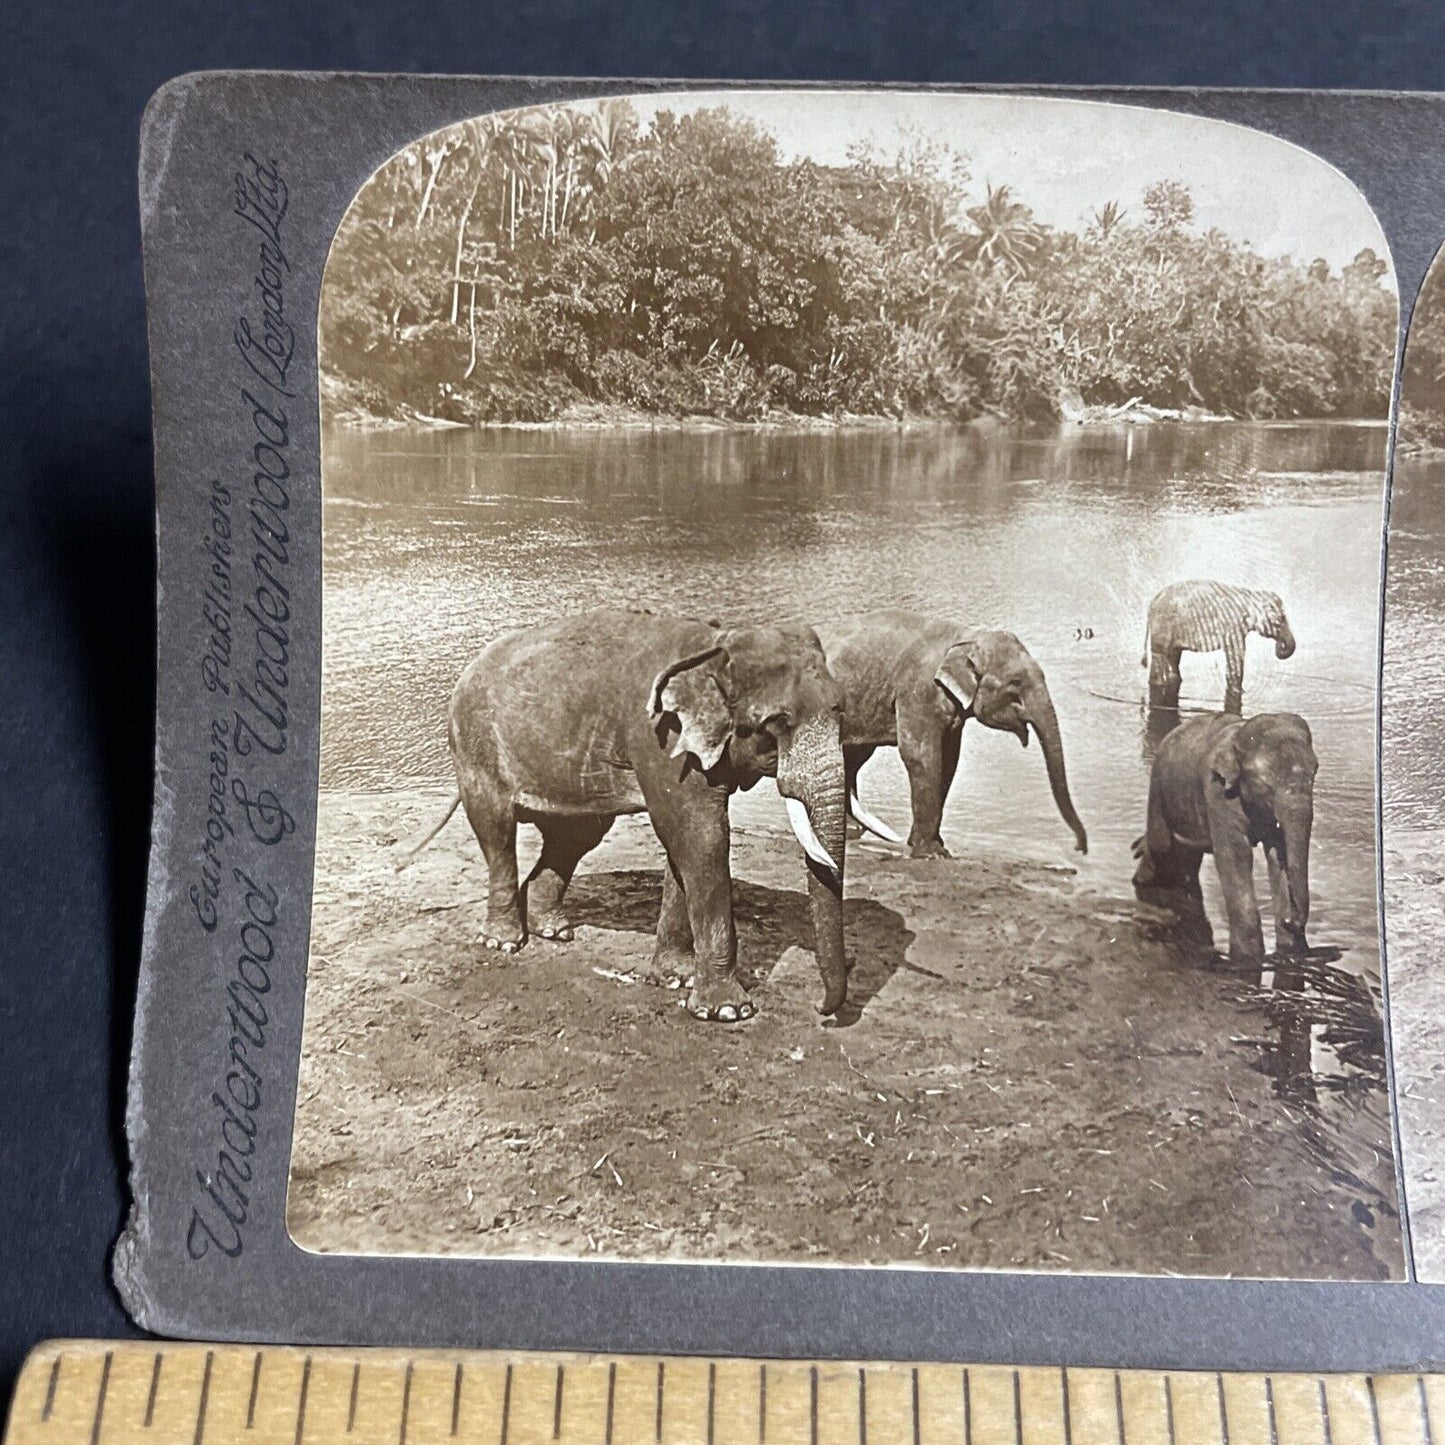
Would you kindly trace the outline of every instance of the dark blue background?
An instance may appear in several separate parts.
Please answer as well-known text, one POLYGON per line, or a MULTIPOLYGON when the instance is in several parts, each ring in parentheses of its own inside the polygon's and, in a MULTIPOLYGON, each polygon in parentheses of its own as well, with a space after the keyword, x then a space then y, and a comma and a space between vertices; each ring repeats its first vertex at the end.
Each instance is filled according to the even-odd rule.
POLYGON ((0 1387, 7 1387, 27 1348, 47 1335, 119 1335, 130 1330, 106 1281, 107 1257, 124 1211, 123 1095, 143 910, 153 732, 154 564, 147 370, 135 179, 138 120, 150 92, 173 75, 199 68, 294 68, 732 78, 1445 88, 1445 9, 1427 0, 1309 6, 1293 0, 1198 0, 1189 6, 1131 1, 923 3, 895 0, 445 0, 387 5, 360 0, 310 0, 294 4, 162 4, 115 0, 68 6, 11 0, 0 20, 0 1203, 0 1387))

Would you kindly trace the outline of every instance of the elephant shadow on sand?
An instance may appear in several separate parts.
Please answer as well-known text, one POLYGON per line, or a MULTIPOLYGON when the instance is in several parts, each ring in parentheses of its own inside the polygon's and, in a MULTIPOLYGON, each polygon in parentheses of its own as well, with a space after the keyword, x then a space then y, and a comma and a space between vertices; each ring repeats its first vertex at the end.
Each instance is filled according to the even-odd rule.
MULTIPOLYGON (((739 970, 755 989, 762 987, 789 948, 797 947, 811 959, 814 935, 807 894, 736 879, 732 883, 733 910, 738 934, 739 970)), ((843 1027, 854 1025, 898 969, 926 972, 907 962, 907 951, 916 936, 899 913, 869 898, 848 898, 843 906, 851 960, 847 1001, 827 1023, 843 1027)), ((568 896, 573 922, 580 926, 641 935, 639 942, 648 961, 636 970, 658 984, 665 980, 650 977, 652 945, 662 900, 662 870, 623 869, 577 875, 568 896)))

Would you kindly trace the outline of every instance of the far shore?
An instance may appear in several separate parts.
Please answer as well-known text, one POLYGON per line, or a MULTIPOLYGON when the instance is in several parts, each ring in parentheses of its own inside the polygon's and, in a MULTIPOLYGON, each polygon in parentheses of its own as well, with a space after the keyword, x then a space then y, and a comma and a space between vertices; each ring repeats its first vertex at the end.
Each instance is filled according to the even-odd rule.
MULTIPOLYGON (((673 415, 606 406, 578 407, 552 419, 463 422, 415 411, 388 418, 355 407, 336 411, 325 417, 328 426, 357 431, 416 430, 536 431, 541 432, 623 430, 665 432, 763 432, 922 431, 948 429, 1011 430, 1028 426, 988 412, 968 419, 925 416, 894 417, 872 414, 839 413, 824 416, 795 413, 775 413, 759 419, 741 420, 704 415, 673 415)), ((1330 425, 1387 427, 1387 418, 1351 417, 1246 418, 1214 413, 1197 408, 1169 409, 1133 403, 1122 406, 1092 406, 1073 408, 1059 418, 1058 425, 1096 428, 1177 424, 1290 425, 1330 425)), ((1437 455, 1445 451, 1427 444, 1417 444, 1402 455, 1437 455)))
POLYGON ((1409 437, 1401 436, 1396 439, 1395 451, 1398 458, 1410 460, 1435 461, 1445 457, 1445 445, 1430 441, 1409 437))

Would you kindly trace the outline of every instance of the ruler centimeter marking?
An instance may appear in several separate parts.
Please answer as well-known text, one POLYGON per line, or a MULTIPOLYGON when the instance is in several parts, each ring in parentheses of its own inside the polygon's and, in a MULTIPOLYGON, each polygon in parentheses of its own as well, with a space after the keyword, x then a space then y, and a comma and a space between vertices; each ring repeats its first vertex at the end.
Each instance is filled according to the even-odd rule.
POLYGON ((446 1439, 496 1445, 866 1445, 1436 1445, 1435 1412, 1445 1407, 1445 1375, 1284 1375, 906 1364, 370 1350, 70 1341, 41 1346, 26 1363, 11 1403, 6 1445, 320 1445, 348 1434, 360 1445, 437 1445, 446 1439))
POLYGON ((193 1441, 193 1445, 202 1445, 204 1434, 214 1356, 214 1352, 207 1350, 200 1389, 193 1441))

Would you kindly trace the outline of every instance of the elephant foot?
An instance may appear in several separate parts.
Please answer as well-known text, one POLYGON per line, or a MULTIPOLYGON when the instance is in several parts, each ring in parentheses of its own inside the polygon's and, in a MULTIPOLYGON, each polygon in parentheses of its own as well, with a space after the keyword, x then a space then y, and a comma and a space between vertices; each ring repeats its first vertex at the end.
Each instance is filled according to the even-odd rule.
POLYGON ((1144 878, 1136 875, 1132 884, 1136 899, 1146 906, 1169 911, 1181 916, 1189 910, 1190 899, 1179 887, 1160 881, 1152 875, 1144 878))
POLYGON ((752 1017, 757 1011, 741 984, 733 974, 704 967, 698 970, 693 986, 686 1001, 687 1010, 697 1019, 730 1023, 743 1021, 752 1017))
POLYGON ((514 919, 499 921, 495 921, 489 917, 481 934, 479 940, 487 950, 500 952, 507 955, 515 954, 521 949, 525 941, 526 935, 519 922, 514 919))
POLYGON ((553 941, 561 942, 572 941, 575 937, 573 926, 567 918, 559 913, 545 915, 529 925, 529 933, 534 936, 553 941))
POLYGON ((676 987, 680 981, 690 980, 695 973, 696 961, 691 949, 659 944, 655 948, 651 962, 652 972, 670 987, 676 987))
POLYGON ((1281 956, 1304 956, 1309 954, 1310 950, 1303 932, 1288 930, 1278 930, 1275 936, 1275 953, 1281 956))
POLYGON ((1237 949, 1231 946, 1227 958, 1228 965, 1231 970, 1247 973, 1262 972, 1266 965, 1266 958, 1261 944, 1257 952, 1253 949, 1237 949))
POLYGON ((1214 943, 1213 929, 1200 907, 1194 905, 1192 899, 1189 904, 1176 910, 1179 931, 1186 939, 1212 950, 1214 943))
POLYGON ((909 856, 914 859, 950 859, 952 855, 938 836, 909 843, 909 856))

